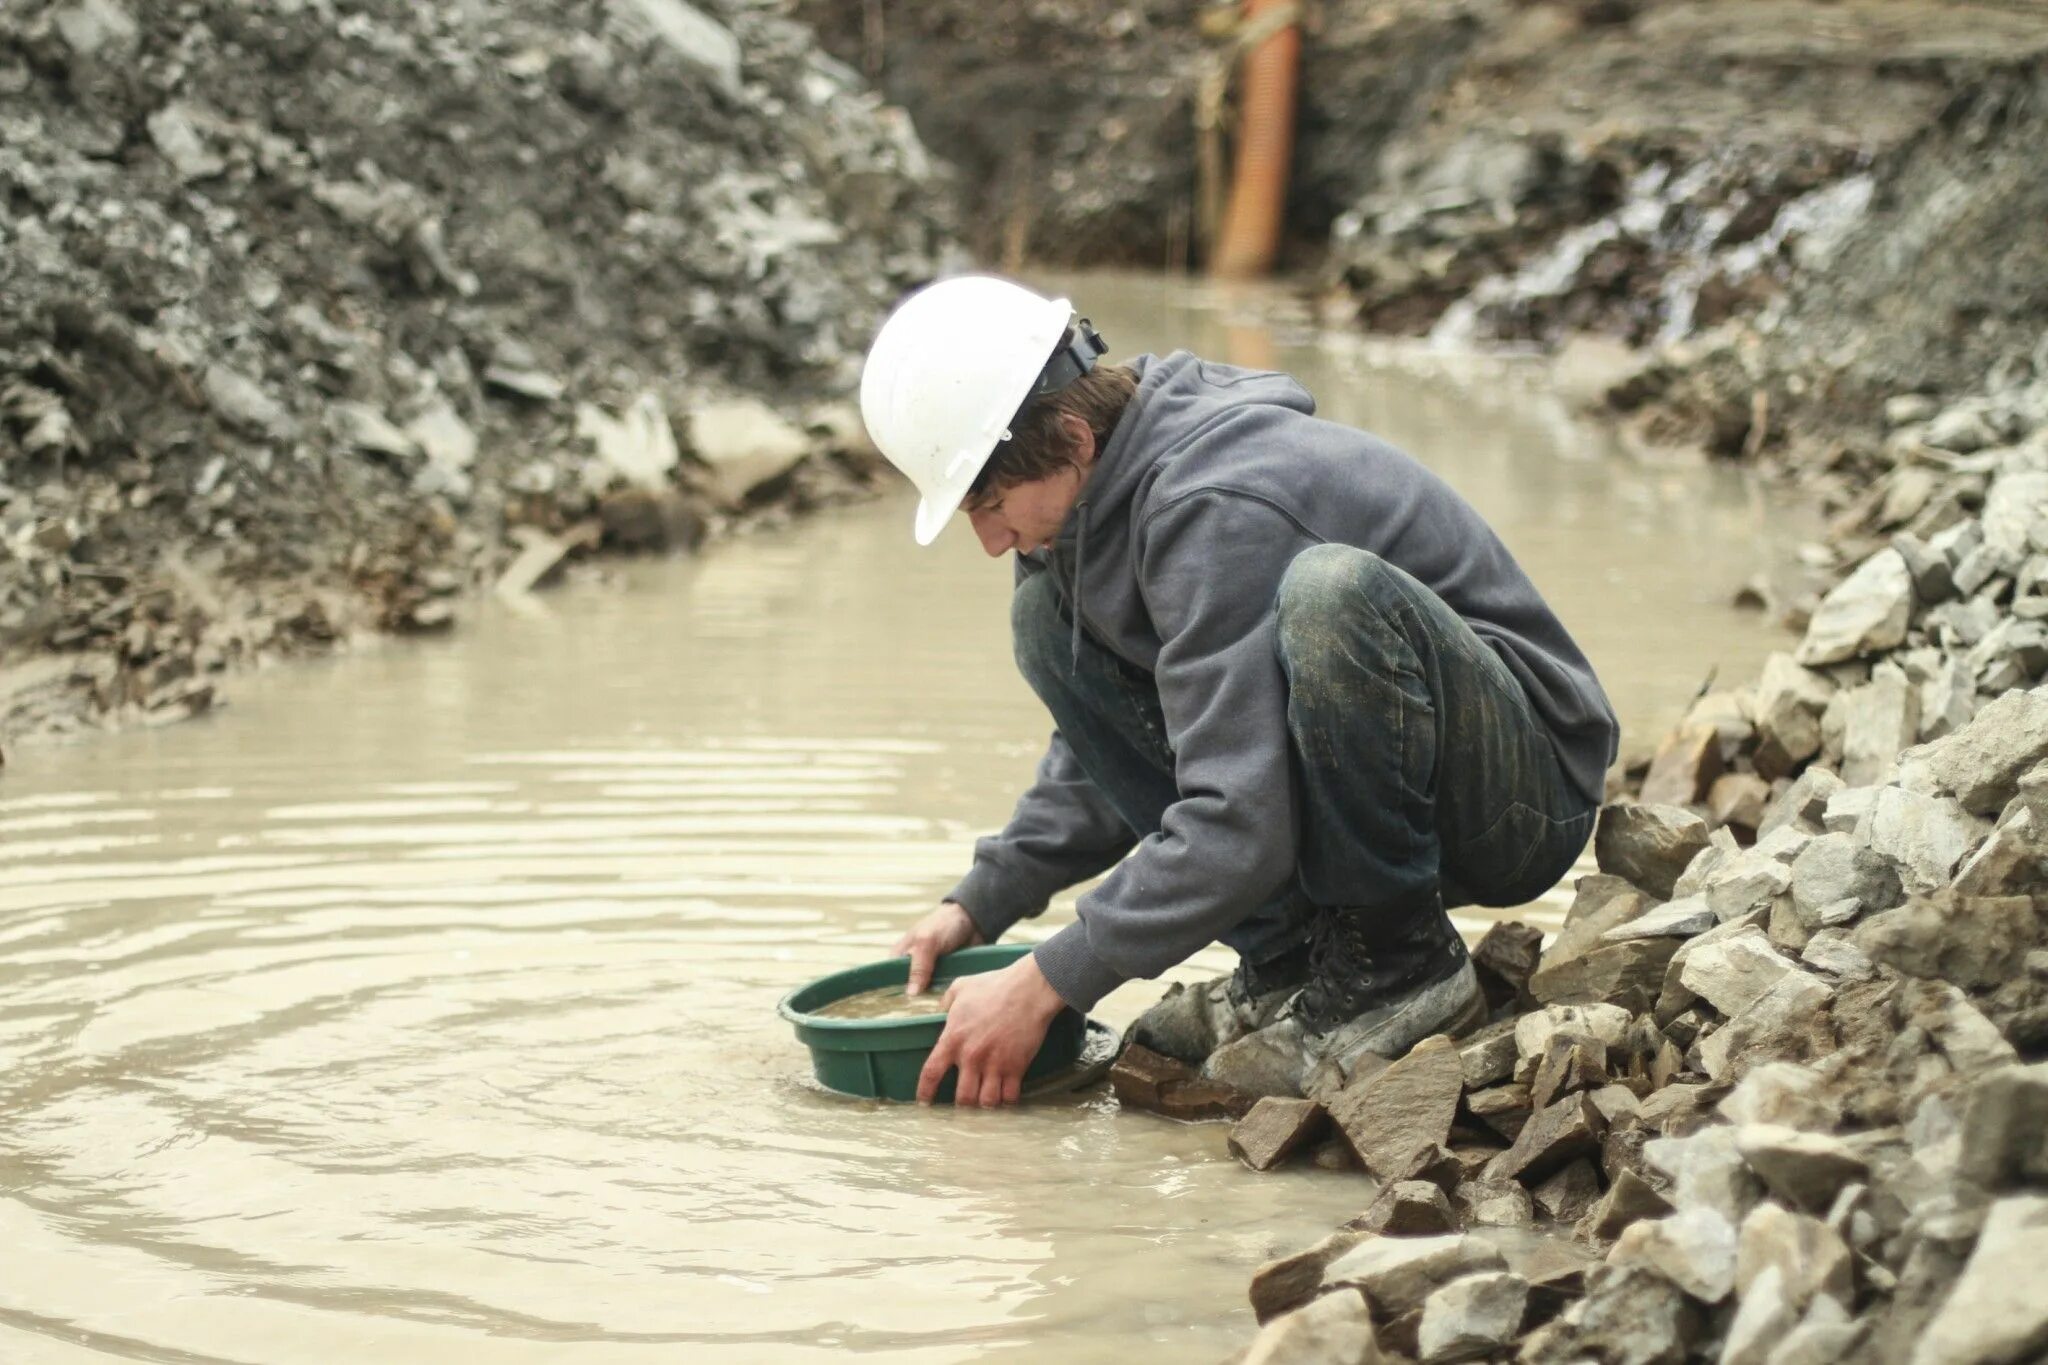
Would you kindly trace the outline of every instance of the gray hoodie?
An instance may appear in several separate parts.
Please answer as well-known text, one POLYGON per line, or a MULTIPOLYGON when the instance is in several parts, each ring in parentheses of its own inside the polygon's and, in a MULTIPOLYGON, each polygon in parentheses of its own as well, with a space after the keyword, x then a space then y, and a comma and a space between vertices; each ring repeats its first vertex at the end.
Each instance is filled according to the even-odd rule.
POLYGON ((1052 894, 1115 866, 1115 871, 1078 901, 1078 918, 1035 950, 1040 969, 1066 1002, 1084 1011, 1126 979, 1157 976, 1226 932, 1294 874, 1297 832, 1273 604, 1282 576, 1299 551, 1323 542, 1367 548, 1430 587, 1488 643, 1521 682, 1576 787, 1596 802, 1617 746, 1617 720, 1588 662, 1490 527, 1460 495, 1413 459, 1368 433, 1313 417, 1313 398, 1288 375, 1241 369, 1179 353, 1130 361, 1141 383, 1051 548, 1017 558, 1018 579, 1049 571, 1079 630, 1157 678, 1180 799, 1165 811, 1161 829, 1138 840, 1094 787, 1057 731, 1004 831, 978 841, 973 869, 947 897, 962 903, 988 940, 1044 908, 1052 894))

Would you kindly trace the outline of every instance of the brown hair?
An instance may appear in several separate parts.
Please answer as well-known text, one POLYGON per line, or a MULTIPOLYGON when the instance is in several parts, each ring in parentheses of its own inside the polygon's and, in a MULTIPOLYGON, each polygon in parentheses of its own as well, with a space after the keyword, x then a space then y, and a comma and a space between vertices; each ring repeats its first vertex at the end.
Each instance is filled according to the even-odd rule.
POLYGON ((1061 416, 1078 416, 1090 426, 1098 452, 1106 445, 1138 386, 1137 372, 1124 365, 1099 365, 1054 394, 1028 404, 1010 423, 1011 439, 998 443, 964 498, 962 506, 972 511, 1017 485, 1052 475, 1074 464, 1073 443, 1061 428, 1061 416))

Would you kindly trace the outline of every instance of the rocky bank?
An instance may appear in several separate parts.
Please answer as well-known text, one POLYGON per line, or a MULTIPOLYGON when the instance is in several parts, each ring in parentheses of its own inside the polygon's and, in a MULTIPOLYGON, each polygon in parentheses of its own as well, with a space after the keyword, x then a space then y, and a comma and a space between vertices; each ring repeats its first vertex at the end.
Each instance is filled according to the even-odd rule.
POLYGON ((772 4, 754 0, 452 1, 32 0, 0 13, 0 738, 202 711, 237 664, 327 648, 354 629, 445 630, 480 586, 515 596, 592 551, 686 549, 740 521, 815 504, 868 485, 876 469, 847 399, 865 341, 888 301, 936 271, 952 234, 942 182, 907 120, 772 4))

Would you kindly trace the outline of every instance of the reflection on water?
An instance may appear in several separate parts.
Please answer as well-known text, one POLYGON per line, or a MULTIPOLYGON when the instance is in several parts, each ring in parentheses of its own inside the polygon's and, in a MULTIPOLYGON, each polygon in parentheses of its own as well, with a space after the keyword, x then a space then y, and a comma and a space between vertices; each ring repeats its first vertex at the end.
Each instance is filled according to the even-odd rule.
MULTIPOLYGON (((701 563, 630 566, 615 585, 565 589, 537 619, 489 611, 452 644, 397 644, 242 682, 229 711, 191 725, 22 754, 0 797, 0 1360, 379 1361, 803 1360, 858 1349, 904 1361, 1218 1359, 1248 1338, 1247 1271, 1363 1208, 1360 1181, 1306 1170, 1251 1177, 1225 1157, 1222 1130, 1122 1115, 1100 1094, 997 1115, 847 1101, 819 1091, 773 1003, 795 983, 876 957, 960 870, 974 835, 1001 821, 1043 742, 1045 723, 1008 662, 1007 574, 958 532, 919 552, 903 498, 723 548, 701 563)), ((1299 370, 1331 415, 1371 425, 1433 463, 1492 516, 1590 651, 1630 724, 1668 720, 1710 666, 1746 669, 1770 643, 1721 606, 1763 534, 1750 497, 1736 481, 1616 460, 1495 367, 1461 388, 1419 369, 1311 353, 1140 288, 1076 282, 1118 352, 1176 344, 1299 370)), ((1114 994, 1098 1013, 1121 1024, 1157 992, 1144 982, 1114 994)), ((1228 965, 1219 951, 1180 971, 1190 978, 1228 965)))

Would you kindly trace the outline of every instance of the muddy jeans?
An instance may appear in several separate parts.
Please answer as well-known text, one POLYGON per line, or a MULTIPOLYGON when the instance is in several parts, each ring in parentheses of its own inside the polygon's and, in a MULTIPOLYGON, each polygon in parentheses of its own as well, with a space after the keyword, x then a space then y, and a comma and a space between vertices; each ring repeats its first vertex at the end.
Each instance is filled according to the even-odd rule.
MULTIPOLYGON (((1221 939, 1253 964, 1275 960, 1301 945, 1320 906, 1363 910, 1403 937, 1457 905, 1515 906, 1543 893, 1569 869, 1590 835, 1597 807, 1572 786, 1517 679, 1462 619, 1416 579, 1367 550, 1324 544, 1300 553, 1283 579, 1275 602, 1279 655, 1289 685, 1288 718, 1300 826, 1295 880, 1221 939)), ((1139 838, 1155 832, 1178 793, 1153 676, 1083 636, 1078 667, 1072 665, 1070 623, 1047 574, 1020 583, 1012 611, 1020 665, 1090 779, 1139 838)))

